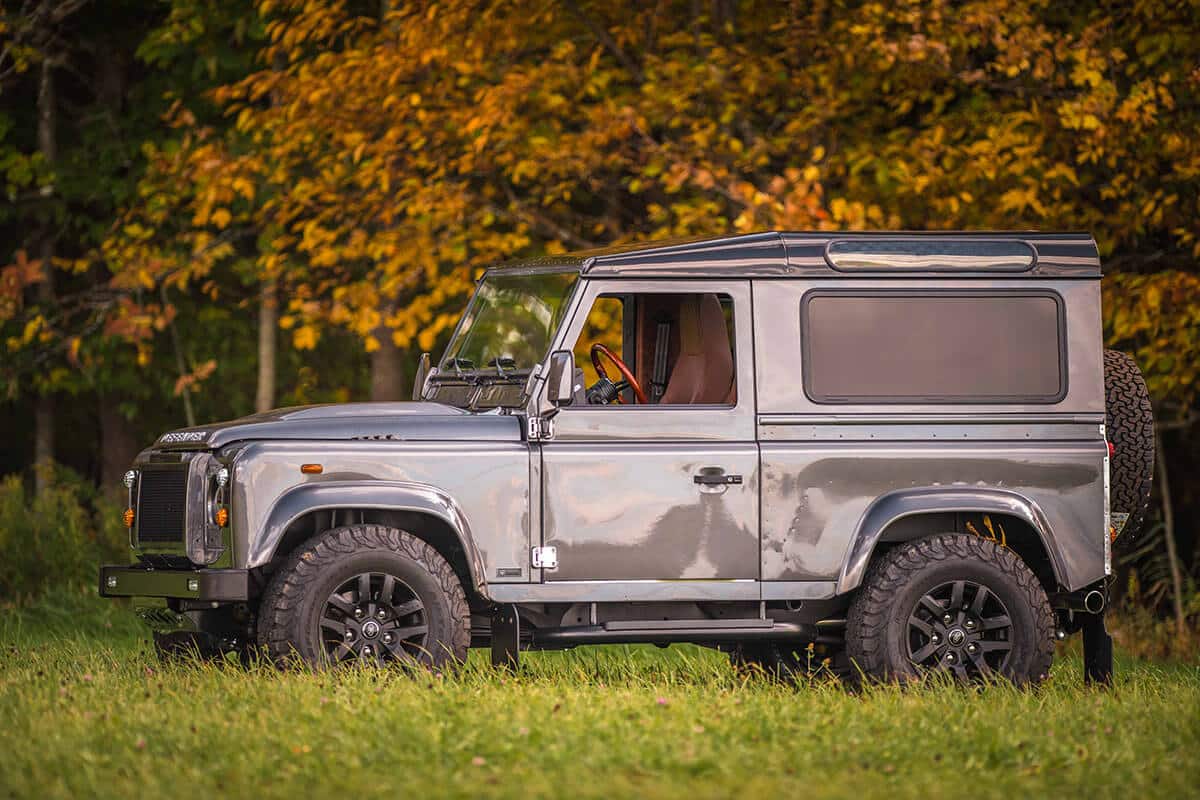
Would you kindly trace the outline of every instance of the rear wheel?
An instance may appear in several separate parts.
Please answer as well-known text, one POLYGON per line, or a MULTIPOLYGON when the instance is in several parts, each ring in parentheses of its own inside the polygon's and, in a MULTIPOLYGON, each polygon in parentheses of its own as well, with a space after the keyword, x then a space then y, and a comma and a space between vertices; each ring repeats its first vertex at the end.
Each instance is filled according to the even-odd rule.
POLYGON ((1018 684, 1038 683, 1047 677, 1053 656, 1054 618, 1044 591, 1034 574, 1014 552, 991 541, 964 534, 944 534, 901 544, 873 564, 848 612, 846 637, 848 655, 866 677, 884 681, 916 678, 932 672, 943 672, 964 683, 1001 677, 1018 684))
POLYGON ((259 641, 276 662, 295 656, 316 667, 356 662, 372 664, 403 663, 440 667, 464 660, 470 639, 469 614, 465 593, 451 565, 427 543, 403 531, 382 526, 360 525, 333 529, 311 539, 292 554, 271 581, 259 611, 259 641))

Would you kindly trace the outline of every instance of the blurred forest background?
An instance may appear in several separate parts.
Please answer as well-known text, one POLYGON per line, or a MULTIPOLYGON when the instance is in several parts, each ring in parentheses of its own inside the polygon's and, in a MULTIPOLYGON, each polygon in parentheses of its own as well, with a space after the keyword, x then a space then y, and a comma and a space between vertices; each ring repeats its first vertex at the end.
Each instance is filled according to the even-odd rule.
POLYGON ((418 353, 442 347, 481 267, 496 261, 640 239, 771 229, 1079 229, 1095 234, 1105 263, 1105 333, 1109 345, 1133 354, 1148 378, 1161 433, 1153 536, 1122 563, 1117 591, 1130 618, 1174 642, 1200 617, 1200 404, 1200 2, 1171 0, 908 2, 678 0, 417 2, 372 0, 0 0, 0 476, 0 602, 35 596, 57 572, 91 584, 96 557, 123 557, 124 533, 107 501, 136 451, 165 429, 293 403, 407 398, 418 353))

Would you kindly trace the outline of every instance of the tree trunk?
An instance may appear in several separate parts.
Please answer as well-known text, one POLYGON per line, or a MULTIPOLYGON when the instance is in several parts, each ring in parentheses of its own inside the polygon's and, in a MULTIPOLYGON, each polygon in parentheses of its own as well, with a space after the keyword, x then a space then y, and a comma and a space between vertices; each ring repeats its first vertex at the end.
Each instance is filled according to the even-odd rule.
POLYGON ((1167 468, 1167 463, 1161 435, 1155 432, 1156 479, 1159 484, 1162 502, 1164 526, 1164 534, 1172 582, 1172 595, 1178 635, 1182 637, 1186 632, 1186 618, 1183 608, 1183 592, 1182 579, 1175 538, 1175 526, 1167 468))
POLYGON ((113 399, 100 396, 98 414, 100 433, 100 476, 101 488, 105 495, 114 498, 124 500, 126 491, 121 482, 124 474, 129 468, 139 451, 139 445, 130 422, 118 409, 113 399))
POLYGON ((54 398, 48 394, 37 398, 35 409, 35 429, 34 434, 35 442, 33 466, 36 492, 40 494, 52 484, 55 443, 54 406, 54 398))
MULTIPOLYGON (((37 397, 35 415, 35 448, 34 459, 35 489, 40 494, 51 482, 55 445, 55 418, 54 397, 47 389, 45 394, 37 397)), ((57 154, 56 127, 56 101, 53 60, 48 56, 42 61, 37 100, 38 129, 37 134, 39 150, 47 165, 53 168, 57 154)), ((44 314, 48 315, 55 302, 53 263, 56 253, 56 238, 52 220, 48 219, 44 224, 40 238, 41 280, 38 287, 38 300, 44 314)), ((55 188, 52 183, 43 189, 43 196, 48 200, 54 196, 55 188)))
POLYGON ((275 402, 278 315, 277 296, 277 287, 275 279, 271 278, 264 281, 261 290, 259 313, 258 360, 258 373, 256 403, 256 411, 261 412, 272 410, 275 402))
MULTIPOLYGON (((371 385, 370 400, 375 401, 394 401, 406 399, 411 396, 411 387, 405 387, 404 353, 394 342, 391 329, 386 324, 382 324, 372 333, 379 343, 379 347, 370 354, 371 376, 371 385)), ((392 309, 388 308, 384 313, 385 317, 390 315, 392 309)))

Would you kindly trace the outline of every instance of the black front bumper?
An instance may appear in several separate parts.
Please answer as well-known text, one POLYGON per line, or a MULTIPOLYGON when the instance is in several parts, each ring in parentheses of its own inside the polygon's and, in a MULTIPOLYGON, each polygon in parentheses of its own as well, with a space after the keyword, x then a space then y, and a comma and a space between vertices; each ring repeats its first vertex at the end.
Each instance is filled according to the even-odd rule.
POLYGON ((250 580, 248 570, 227 569, 172 570, 147 568, 143 566, 106 565, 100 567, 99 594, 104 597, 158 597, 208 601, 244 601, 250 599, 250 580))

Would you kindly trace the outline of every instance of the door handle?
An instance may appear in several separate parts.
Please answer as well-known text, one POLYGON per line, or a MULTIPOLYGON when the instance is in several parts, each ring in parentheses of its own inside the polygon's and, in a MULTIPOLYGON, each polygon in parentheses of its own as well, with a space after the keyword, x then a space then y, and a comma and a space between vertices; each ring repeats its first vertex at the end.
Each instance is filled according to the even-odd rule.
POLYGON ((723 468, 705 467, 697 474, 693 478, 695 484, 705 486, 741 485, 743 481, 743 476, 739 474, 726 474, 723 468))

